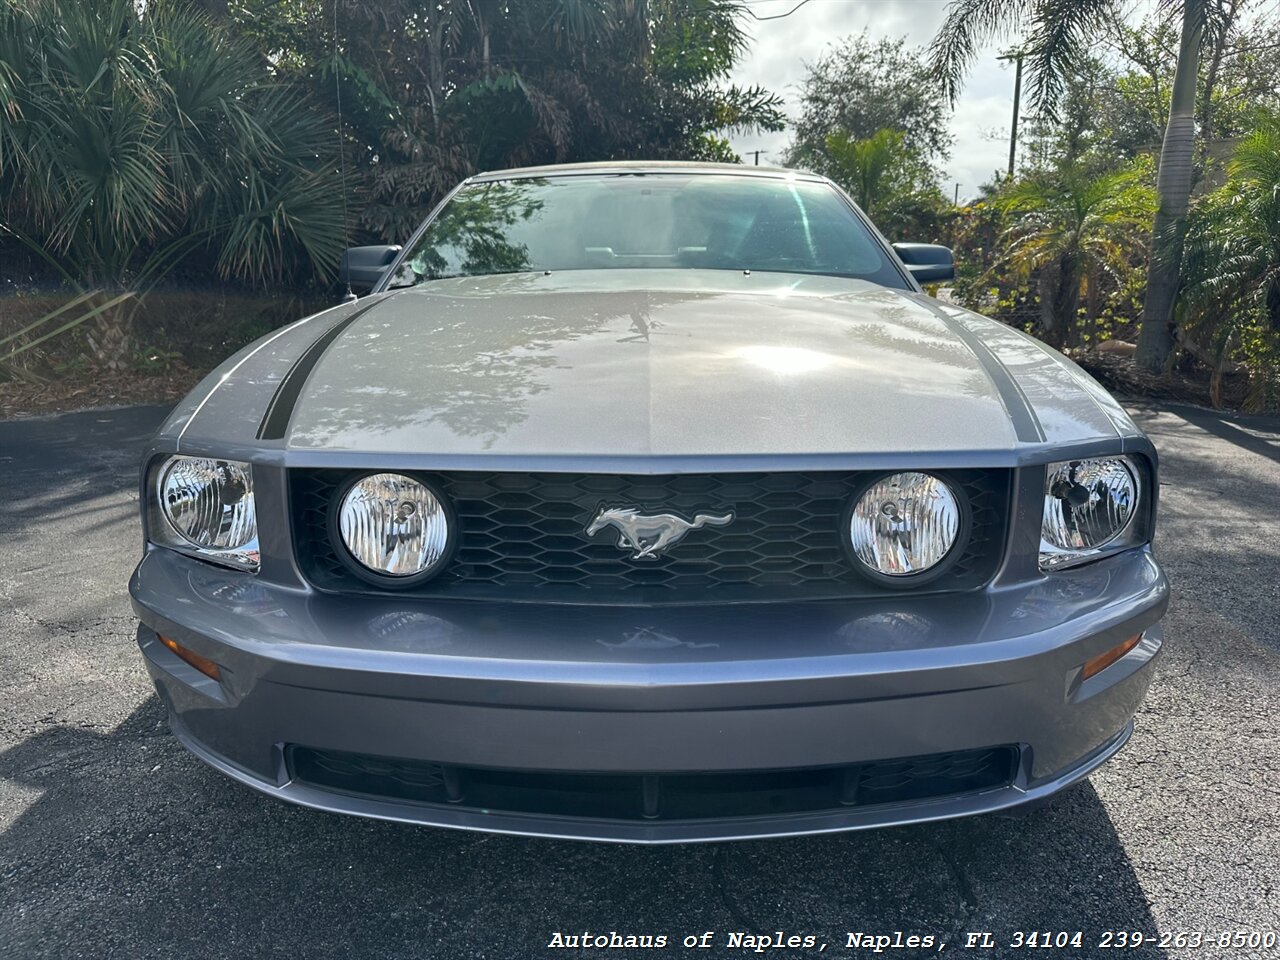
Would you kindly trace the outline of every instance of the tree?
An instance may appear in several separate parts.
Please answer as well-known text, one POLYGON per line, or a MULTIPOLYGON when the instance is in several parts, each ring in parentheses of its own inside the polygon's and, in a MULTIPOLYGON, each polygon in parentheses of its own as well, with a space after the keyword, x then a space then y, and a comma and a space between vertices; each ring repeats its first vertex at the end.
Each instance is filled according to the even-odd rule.
POLYGON ((1134 260, 1141 249, 1144 232, 1154 210, 1154 199, 1139 167, 1096 177, 1077 167, 1060 173, 1038 174, 1010 186, 998 201, 1009 225, 1001 238, 1002 264, 1024 279, 1036 278, 1040 308, 1039 335, 1049 344, 1059 348, 1076 340, 1076 320, 1083 290, 1095 291, 1106 276, 1116 274, 1134 260))
POLYGON ((1205 0, 1183 0, 1183 16, 1180 49, 1171 96, 1170 112, 1161 151, 1157 184, 1159 203, 1153 222, 1146 292, 1141 318, 1135 364, 1151 373, 1160 373, 1169 361, 1174 344, 1174 306, 1179 287, 1182 250, 1193 178, 1195 135, 1196 86, 1201 41, 1205 16, 1205 0))
POLYGON ((1021 47, 1029 77, 1030 100, 1041 111, 1054 117, 1075 65, 1084 61, 1089 53, 1091 39, 1105 30, 1114 0, 1071 0, 1065 3, 1054 0, 955 0, 948 6, 947 16, 930 48, 930 69, 932 78, 941 83, 944 97, 951 103, 955 102, 966 74, 981 46, 993 38, 1020 31, 1026 35, 1021 47))
MULTIPOLYGON (((1206 8, 1196 120, 1198 137, 1207 144, 1216 140, 1246 136, 1251 130, 1258 108, 1275 109, 1280 103, 1280 90, 1274 81, 1280 68, 1280 24, 1262 17, 1248 17, 1250 5, 1261 0, 1210 0, 1206 8)), ((1178 21, 1161 10, 1133 26, 1118 18, 1111 30, 1119 53, 1127 65, 1117 77, 1118 93, 1104 105, 1103 125, 1123 131, 1131 129, 1139 135, 1119 138, 1120 148, 1159 143, 1169 112, 1171 86, 1176 72, 1180 42, 1178 21), (1121 111, 1129 113, 1128 124, 1121 111)))
MULTIPOLYGON (((1097 170, 1115 169, 1160 145, 1169 113, 1171 89, 1178 61, 1179 23, 1162 10, 1133 25, 1115 11, 1108 30, 1108 43, 1094 45, 1089 55, 1071 64, 1054 117, 1036 115, 1028 119, 1020 144, 1020 154, 1036 169, 1051 169, 1060 163, 1081 162, 1097 170)), ((1251 131, 1257 109, 1280 105, 1280 91, 1274 80, 1280 69, 1280 26, 1246 19, 1246 0, 1216 0, 1218 14, 1207 20, 1198 90, 1197 133, 1205 149, 1197 150, 1196 184, 1207 174, 1214 177, 1218 142, 1247 135, 1251 131)))
POLYGON ((883 129, 866 139, 854 140, 843 130, 827 135, 826 146, 832 167, 836 170, 840 182, 864 211, 874 220, 878 220, 892 192, 891 185, 902 165, 903 143, 904 136, 902 131, 883 129))
POLYGON ((1097 56, 1089 56, 1075 65, 1066 79, 1055 116, 1034 115, 1020 128, 1019 153, 1023 170, 1043 174, 1066 168, 1082 168, 1098 174, 1116 170, 1126 165, 1159 135, 1143 124, 1144 116, 1124 94, 1122 86, 1123 76, 1112 64, 1097 56))
POLYGON ((918 51, 906 47, 903 38, 873 40, 865 33, 850 36, 815 63, 807 64, 801 95, 801 116, 795 122, 795 135, 783 162, 825 173, 830 172, 827 136, 837 130, 854 140, 868 140, 885 129, 901 131, 903 146, 921 167, 930 171, 949 156, 952 139, 947 129, 947 112, 933 80, 918 51))
MULTIPOLYGON (((1026 61, 1031 73, 1031 101, 1043 112, 1053 117, 1073 67, 1087 56, 1090 38, 1103 32, 1114 9, 1113 0, 955 0, 932 46, 932 67, 953 103, 962 80, 980 45, 998 33, 1024 28, 1026 61)), ((1153 220, 1152 244, 1137 360, 1145 369, 1158 370, 1164 367, 1172 348, 1171 317, 1179 280, 1179 261, 1191 187, 1194 152, 1196 82, 1207 0, 1183 0, 1181 42, 1157 180, 1159 204, 1153 220)))
MULTIPOLYGON (((1185 263, 1185 286, 1178 308, 1189 336, 1197 338, 1214 358, 1213 394, 1217 400, 1223 364, 1256 326, 1265 339, 1280 344, 1280 229, 1280 114, 1260 117, 1256 131, 1239 145, 1229 165, 1229 181, 1220 189, 1204 198, 1192 215, 1186 240, 1185 263)), ((1256 370, 1254 379, 1259 393, 1280 364, 1275 356, 1270 357, 1271 370, 1256 370)))
POLYGON ((254 53, 191 9, 160 2, 139 6, 128 0, 84 4, 69 0, 7 0, 0 8, 0 74, 5 102, 0 110, 0 225, 10 241, 17 236, 77 287, 104 287, 114 304, 95 313, 97 359, 117 367, 127 354, 135 298, 113 296, 121 290, 140 291, 184 258, 203 258, 219 275, 257 282, 309 272, 331 276, 342 248, 341 197, 331 190, 324 118, 302 108, 296 92, 272 81, 254 53))
POLYGON ((1237 24, 1236 30, 1223 39, 1224 53, 1222 67, 1218 75, 1211 107, 1210 133, 1219 137, 1235 137, 1247 135, 1256 123, 1260 111, 1271 114, 1280 113, 1280 87, 1275 80, 1280 74, 1280 21, 1262 19, 1245 25, 1237 24))
POLYGON ((724 81, 746 44, 738 0, 521 0, 520 4, 480 0, 338 0, 336 37, 331 6, 296 0, 248 0, 232 9, 241 27, 289 78, 311 85, 315 96, 336 110, 340 88, 344 133, 358 191, 358 224, 372 236, 402 241, 454 184, 479 170, 537 164, 637 157, 658 158, 733 159, 722 134, 733 129, 781 129, 780 100, 763 90, 735 88, 724 81))
POLYGON ((897 238, 920 237, 936 230, 946 202, 931 177, 923 176, 916 158, 905 148, 905 134, 899 130, 883 129, 865 139, 855 139, 841 129, 829 134, 825 145, 829 175, 850 193, 855 201, 884 232, 897 238))

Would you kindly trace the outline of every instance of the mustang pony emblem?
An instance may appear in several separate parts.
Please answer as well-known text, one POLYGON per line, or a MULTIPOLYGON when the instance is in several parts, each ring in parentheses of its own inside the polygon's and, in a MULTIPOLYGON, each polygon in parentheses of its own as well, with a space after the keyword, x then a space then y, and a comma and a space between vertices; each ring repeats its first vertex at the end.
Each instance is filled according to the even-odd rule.
POLYGON ((630 560, 658 559, 666 549, 675 545, 691 531, 706 526, 725 526, 732 522, 735 515, 731 511, 722 515, 698 513, 691 522, 675 514, 641 514, 637 509, 603 506, 586 528, 587 536, 593 536, 608 525, 616 528, 619 534, 617 546, 621 549, 633 551, 630 560))

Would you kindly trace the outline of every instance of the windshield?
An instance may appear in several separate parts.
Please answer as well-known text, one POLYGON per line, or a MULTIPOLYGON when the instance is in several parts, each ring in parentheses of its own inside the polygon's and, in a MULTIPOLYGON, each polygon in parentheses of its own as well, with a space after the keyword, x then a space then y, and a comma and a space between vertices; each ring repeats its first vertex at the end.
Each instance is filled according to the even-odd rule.
POLYGON ((455 276, 570 270, 633 268, 687 268, 770 271, 857 277, 901 289, 907 286, 874 238, 839 194, 826 183, 754 176, 660 173, 563 176, 486 182, 470 186, 457 193, 415 243, 391 280, 390 287, 455 276))

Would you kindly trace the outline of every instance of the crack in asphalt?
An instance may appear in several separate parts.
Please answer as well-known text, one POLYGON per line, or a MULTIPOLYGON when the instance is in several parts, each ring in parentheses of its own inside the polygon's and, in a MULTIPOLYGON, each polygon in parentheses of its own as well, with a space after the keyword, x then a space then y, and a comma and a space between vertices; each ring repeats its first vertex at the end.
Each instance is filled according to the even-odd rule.
POLYGON ((948 838, 948 843, 929 843, 930 847, 948 868, 957 889, 959 901, 959 916, 943 938, 944 943, 956 943, 964 930, 972 928, 973 920, 977 917, 979 908, 978 897, 969 877, 967 869, 961 862, 958 849, 961 841, 957 834, 952 833, 948 838))
POLYGON ((743 930, 758 933, 764 932, 768 925, 759 922, 752 918, 732 894, 729 889, 724 869, 724 860, 728 855, 729 844, 717 844, 712 859, 711 869, 714 885, 721 903, 735 920, 741 925, 743 930))

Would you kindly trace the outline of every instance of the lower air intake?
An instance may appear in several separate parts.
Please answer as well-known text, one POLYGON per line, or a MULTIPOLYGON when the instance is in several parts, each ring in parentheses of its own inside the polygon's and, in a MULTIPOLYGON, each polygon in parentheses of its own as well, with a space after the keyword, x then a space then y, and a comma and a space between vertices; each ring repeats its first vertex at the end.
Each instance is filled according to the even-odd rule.
POLYGON ((914 802, 1002 788, 1012 783, 1016 770, 1018 748, 1009 746, 872 762, 849 766, 723 773, 637 774, 563 774, 452 766, 420 761, 314 749, 294 745, 288 749, 288 760, 294 779, 323 789, 379 799, 503 812, 623 821, 689 821, 791 814, 914 802))

